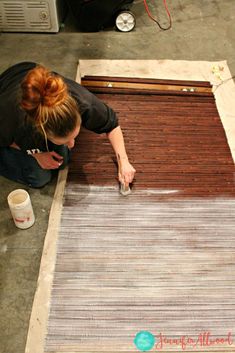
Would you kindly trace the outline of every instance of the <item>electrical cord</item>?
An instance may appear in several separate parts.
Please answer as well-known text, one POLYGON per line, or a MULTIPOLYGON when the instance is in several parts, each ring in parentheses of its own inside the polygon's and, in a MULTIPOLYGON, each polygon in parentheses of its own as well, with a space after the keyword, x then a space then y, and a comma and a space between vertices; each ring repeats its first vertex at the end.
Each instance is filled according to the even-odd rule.
POLYGON ((149 9, 147 2, 147 0, 142 0, 144 1, 144 5, 147 13, 151 20, 153 20, 159 27, 161 29, 165 31, 170 29, 172 26, 172 21, 170 12, 167 5, 166 0, 163 0, 167 15, 169 19, 169 26, 167 27, 162 27, 160 23, 153 17, 149 9))

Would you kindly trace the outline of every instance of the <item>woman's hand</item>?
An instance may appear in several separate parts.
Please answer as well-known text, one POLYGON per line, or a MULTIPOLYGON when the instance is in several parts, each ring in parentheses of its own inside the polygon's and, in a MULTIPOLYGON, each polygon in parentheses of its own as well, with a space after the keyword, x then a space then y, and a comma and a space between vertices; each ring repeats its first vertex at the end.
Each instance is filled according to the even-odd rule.
POLYGON ((42 169, 57 169, 62 165, 63 161, 63 157, 61 156, 57 153, 53 151, 49 152, 46 152, 33 154, 32 156, 35 158, 42 169))
POLYGON ((119 169, 118 176, 120 183, 127 185, 129 185, 133 180, 136 171, 132 165, 129 162, 127 158, 123 158, 125 159, 119 159, 119 169))

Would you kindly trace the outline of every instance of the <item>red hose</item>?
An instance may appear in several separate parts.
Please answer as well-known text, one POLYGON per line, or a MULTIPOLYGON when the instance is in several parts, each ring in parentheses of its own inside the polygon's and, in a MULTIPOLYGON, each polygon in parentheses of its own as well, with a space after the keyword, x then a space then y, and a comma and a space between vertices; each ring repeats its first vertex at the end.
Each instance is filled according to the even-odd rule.
POLYGON ((147 0, 142 0, 144 1, 144 5, 147 13, 151 20, 152 20, 161 28, 159 29, 165 30, 169 30, 172 26, 172 21, 170 12, 167 5, 166 0, 163 0, 167 15, 168 15, 169 21, 169 26, 167 27, 162 27, 158 21, 153 17, 149 9, 147 2, 147 0))

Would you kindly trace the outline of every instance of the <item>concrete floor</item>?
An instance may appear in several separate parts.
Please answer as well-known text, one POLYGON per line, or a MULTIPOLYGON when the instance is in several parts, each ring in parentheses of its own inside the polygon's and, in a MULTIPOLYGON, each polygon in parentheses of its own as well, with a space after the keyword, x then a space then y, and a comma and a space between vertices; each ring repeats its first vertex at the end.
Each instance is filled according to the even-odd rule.
MULTIPOLYGON (((172 14, 173 28, 169 31, 161 31, 147 16, 144 10, 142 0, 137 0, 132 9, 137 18, 137 25, 134 31, 129 33, 120 33, 112 29, 107 30, 97 33, 80 33, 70 12, 66 18, 65 24, 58 34, 44 34, 0 33, 0 71, 4 70, 11 65, 22 60, 30 60, 39 62, 71 78, 75 78, 78 59, 161 59, 206 60, 212 61, 227 60, 231 73, 235 76, 235 17, 234 0, 168 0, 168 5, 172 14)), ((40 190, 25 188, 30 193, 36 217, 36 224, 28 230, 18 230, 14 225, 9 212, 6 199, 9 192, 14 189, 23 186, 0 177, 1 192, 0 197, 0 305, 0 353, 23 353, 27 336, 27 332, 33 299, 36 287, 42 249, 47 227, 48 217, 55 188, 56 180, 40 190)), ((149 1, 151 10, 158 15, 162 25, 167 24, 166 16, 161 1, 149 1)))

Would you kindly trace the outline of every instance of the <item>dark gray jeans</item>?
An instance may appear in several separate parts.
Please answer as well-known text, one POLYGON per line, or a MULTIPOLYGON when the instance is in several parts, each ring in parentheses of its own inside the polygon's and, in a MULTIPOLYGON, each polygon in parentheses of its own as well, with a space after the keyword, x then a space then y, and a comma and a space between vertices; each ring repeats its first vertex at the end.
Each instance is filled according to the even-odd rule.
MULTIPOLYGON (((35 158, 17 149, 9 147, 0 147, 0 175, 1 175, 9 179, 20 183, 25 184, 31 187, 38 188, 42 187, 50 181, 56 170, 50 170, 42 169, 37 162, 35 158)), ((63 157, 63 163, 58 170, 64 168, 68 164, 70 152, 67 146, 64 145, 60 146, 56 146, 53 150, 63 157)))

